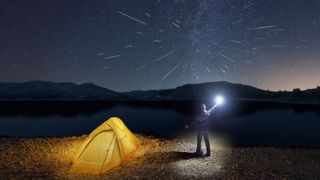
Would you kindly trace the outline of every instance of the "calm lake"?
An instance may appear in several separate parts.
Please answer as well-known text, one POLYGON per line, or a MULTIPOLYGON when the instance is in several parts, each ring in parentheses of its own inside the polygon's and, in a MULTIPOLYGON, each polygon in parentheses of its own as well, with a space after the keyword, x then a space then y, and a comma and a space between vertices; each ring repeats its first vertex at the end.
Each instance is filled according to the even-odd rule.
MULTIPOLYGON (((0 102, 0 136, 7 136, 37 137, 42 136, 78 136, 84 134, 88 134, 99 125, 110 117, 115 116, 120 117, 131 131, 135 133, 170 139, 178 138, 195 139, 195 128, 184 129, 184 127, 187 122, 194 119, 201 104, 200 102, 111 102, 107 103, 99 102, 0 102)), ((314 105, 296 105, 258 102, 236 101, 227 101, 224 105, 215 111, 210 120, 211 125, 210 132, 213 139, 217 138, 230 145, 253 146, 320 146, 320 106, 314 105)))

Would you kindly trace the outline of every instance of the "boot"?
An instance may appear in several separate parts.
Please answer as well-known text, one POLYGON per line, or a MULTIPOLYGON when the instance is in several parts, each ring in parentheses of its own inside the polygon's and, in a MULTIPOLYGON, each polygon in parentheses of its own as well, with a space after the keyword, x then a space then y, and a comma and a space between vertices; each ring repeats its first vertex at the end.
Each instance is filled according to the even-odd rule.
POLYGON ((198 149, 193 153, 197 156, 202 156, 203 153, 202 153, 201 149, 198 149))

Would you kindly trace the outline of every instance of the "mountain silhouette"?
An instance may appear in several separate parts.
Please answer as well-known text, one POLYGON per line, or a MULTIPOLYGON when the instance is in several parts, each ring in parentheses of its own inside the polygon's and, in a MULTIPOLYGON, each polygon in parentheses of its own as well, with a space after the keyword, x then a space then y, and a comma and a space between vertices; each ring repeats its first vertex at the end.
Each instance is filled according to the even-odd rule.
POLYGON ((126 99, 123 94, 118 93, 95 85, 91 83, 86 83, 78 85, 73 83, 59 83, 40 81, 30 81, 32 82, 18 83, 0 83, 0 99, 5 100, 119 100, 126 99))
POLYGON ((259 89, 251 86, 240 84, 236 84, 222 81, 220 82, 212 82, 197 84, 187 84, 176 88, 159 90, 152 90, 124 92, 122 93, 113 91, 96 85, 91 83, 78 84, 72 83, 60 83, 41 81, 30 81, 32 82, 14 83, 0 83, 0 100, 57 100, 71 100, 112 101, 125 100, 156 101, 165 101, 204 100, 212 99, 214 95, 220 94, 230 99, 248 100, 257 101, 271 101, 284 102, 307 103, 320 103, 320 87, 306 90, 295 89, 292 91, 277 91, 279 92, 259 89))

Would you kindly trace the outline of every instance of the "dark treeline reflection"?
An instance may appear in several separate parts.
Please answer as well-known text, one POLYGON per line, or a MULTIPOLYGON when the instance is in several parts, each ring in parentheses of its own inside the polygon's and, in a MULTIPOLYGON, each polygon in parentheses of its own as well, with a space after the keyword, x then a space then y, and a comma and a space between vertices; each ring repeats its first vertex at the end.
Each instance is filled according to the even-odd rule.
MULTIPOLYGON (((48 102, 43 101, 39 102, 0 102, 0 136, 22 137, 80 136, 78 135, 88 134, 98 126, 112 116, 116 116, 122 119, 128 128, 137 134, 150 135, 160 138, 172 139, 177 138, 183 138, 194 140, 196 128, 192 127, 188 129, 184 128, 186 123, 194 119, 198 115, 202 102, 198 101, 160 102, 85 102, 48 102)), ((274 103, 270 102, 226 100, 223 106, 216 108, 210 119, 210 133, 214 139, 219 136, 230 145, 251 146, 282 146, 286 145, 293 146, 320 146, 320 105, 315 105, 274 103)), ((204 102, 208 107, 212 106, 212 101, 204 102)))
MULTIPOLYGON (((107 102, 85 101, 7 101, 5 102, 0 102, 0 117, 12 117, 16 116, 37 117, 57 116, 66 117, 74 117, 79 115, 86 116, 91 116, 95 114, 115 107, 120 105, 136 109, 143 109, 148 108, 153 109, 174 110, 178 113, 190 116, 196 116, 202 103, 212 106, 212 103, 208 102, 192 101, 139 101, 107 102)), ((320 116, 320 105, 296 104, 285 103, 267 102, 259 101, 229 100, 224 106, 219 108, 219 116, 226 117, 249 115, 259 111, 275 109, 293 109, 295 113, 314 112, 320 116)))

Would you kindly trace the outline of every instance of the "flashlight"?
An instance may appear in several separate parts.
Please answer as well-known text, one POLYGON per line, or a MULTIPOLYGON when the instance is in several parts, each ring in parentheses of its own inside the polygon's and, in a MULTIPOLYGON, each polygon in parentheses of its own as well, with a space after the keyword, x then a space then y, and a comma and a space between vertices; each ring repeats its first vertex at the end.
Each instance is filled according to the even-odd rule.
POLYGON ((216 96, 215 100, 216 106, 222 105, 224 102, 224 98, 223 97, 219 95, 220 96, 216 96))

